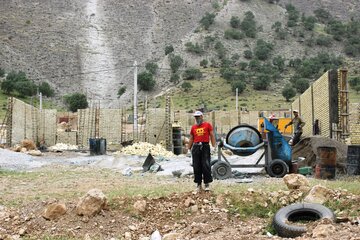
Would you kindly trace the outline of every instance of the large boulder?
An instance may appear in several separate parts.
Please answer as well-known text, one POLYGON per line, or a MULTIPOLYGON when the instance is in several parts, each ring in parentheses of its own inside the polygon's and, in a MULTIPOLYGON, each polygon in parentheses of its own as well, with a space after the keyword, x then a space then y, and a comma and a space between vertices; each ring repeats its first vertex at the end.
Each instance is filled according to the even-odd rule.
POLYGON ((76 213, 81 216, 93 216, 100 212, 100 211, 106 207, 107 203, 107 199, 105 195, 103 194, 101 190, 97 189, 92 189, 84 195, 79 201, 76 207, 76 213))
POLYGON ((47 206, 47 207, 44 211, 43 215, 42 215, 45 219, 50 220, 58 219, 58 218, 66 213, 67 209, 65 205, 65 204, 54 203, 47 206))

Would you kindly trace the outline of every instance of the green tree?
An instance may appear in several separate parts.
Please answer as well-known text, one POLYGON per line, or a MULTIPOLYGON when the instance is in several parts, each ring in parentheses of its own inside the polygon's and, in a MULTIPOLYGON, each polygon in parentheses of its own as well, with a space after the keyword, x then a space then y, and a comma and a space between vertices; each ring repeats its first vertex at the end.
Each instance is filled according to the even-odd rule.
POLYGON ((183 74, 183 79, 188 80, 197 80, 201 78, 202 76, 202 74, 200 70, 195 68, 188 68, 188 70, 187 68, 183 74))
POLYGON ((294 97, 295 95, 296 97, 296 90, 290 85, 292 84, 288 84, 283 88, 282 92, 282 96, 287 100, 285 101, 290 101, 290 99, 294 97))
POLYGON ((217 41, 214 47, 217 53, 219 59, 222 60, 220 59, 225 59, 226 57, 226 49, 224 45, 221 43, 223 42, 217 41))
POLYGON ((245 13, 245 16, 243 20, 240 25, 241 30, 244 31, 244 32, 247 37, 254 38, 256 37, 256 23, 254 14, 250 11, 249 11, 245 13))
POLYGON ((180 55, 175 55, 170 58, 170 68, 171 68, 173 73, 177 72, 181 66, 182 66, 184 61, 183 60, 180 55))
POLYGON ((239 17, 235 16, 232 16, 230 22, 231 27, 234 28, 240 28, 240 21, 239 17))
POLYGON ((171 45, 167 45, 169 46, 165 46, 165 55, 167 55, 173 52, 174 50, 173 46, 171 45))
POLYGON ((241 32, 235 29, 227 29, 226 31, 225 29, 224 37, 227 39, 232 39, 239 40, 244 38, 244 34, 241 32))
POLYGON ((349 79, 349 85, 353 88, 354 88, 359 85, 360 85, 360 78, 358 75, 357 77, 353 77, 349 79))
POLYGON ((327 11, 321 8, 319 8, 315 10, 314 13, 319 22, 324 23, 325 23, 329 22, 332 18, 331 14, 327 11))
POLYGON ((248 63, 246 62, 240 62, 239 64, 239 68, 242 70, 246 70, 247 66, 248 68, 248 63))
POLYGON ((210 26, 214 23, 215 19, 215 14, 213 13, 206 12, 205 14, 200 21, 200 24, 205 28, 203 29, 208 30, 210 26))
POLYGON ((208 60, 206 59, 204 59, 200 61, 200 66, 204 68, 207 68, 208 62, 208 60))
POLYGON ((68 110, 72 112, 77 112, 78 109, 84 109, 88 107, 88 103, 87 99, 85 95, 81 93, 72 93, 74 94, 65 95, 64 97, 64 101, 67 106, 68 110))
POLYGON ((0 69, 0 76, 1 78, 5 76, 5 70, 1 68, 0 69))
POLYGON ((193 53, 200 55, 204 53, 204 49, 197 43, 193 44, 192 42, 187 42, 185 45, 187 51, 193 53))
POLYGON ((149 91, 153 89, 156 83, 156 82, 153 77, 153 75, 149 72, 145 71, 138 74, 138 84, 140 88, 140 90, 149 91))
POLYGON ((180 77, 179 74, 175 73, 172 73, 170 78, 170 82, 172 82, 176 84, 180 81, 180 77))
POLYGON ((119 88, 117 94, 118 98, 119 98, 126 92, 126 88, 127 87, 123 86, 119 88))
POLYGON ((260 60, 267 60, 269 57, 273 48, 273 45, 270 43, 268 43, 261 39, 257 40, 255 48, 255 56, 260 60))
POLYGON ((294 82, 294 86, 297 91, 297 92, 302 93, 306 91, 309 87, 309 81, 307 79, 301 78, 299 79, 298 79, 294 82))
POLYGON ((276 68, 280 71, 283 71, 285 67, 285 59, 281 56, 279 55, 273 58, 273 65, 277 67, 276 68))
POLYGON ((275 30, 275 32, 279 32, 280 31, 282 27, 282 23, 278 21, 276 21, 272 26, 271 28, 275 30))
POLYGON ((307 30, 312 31, 314 29, 316 21, 316 18, 312 16, 308 16, 310 17, 305 17, 304 22, 304 28, 307 30))
POLYGON ((145 67, 147 71, 149 71, 151 74, 156 75, 158 69, 158 65, 154 62, 150 62, 146 63, 145 67))
POLYGON ((300 16, 300 14, 292 4, 288 4, 287 3, 286 8, 288 15, 288 20, 287 25, 288 27, 292 27, 296 26, 300 16))
POLYGON ((39 90, 42 94, 43 95, 49 97, 53 97, 55 92, 54 93, 54 89, 48 84, 50 83, 45 82, 41 82, 39 86, 38 85, 39 90))
POLYGON ((320 46, 330 47, 332 44, 331 38, 322 34, 321 35, 320 34, 316 40, 316 44, 320 46))
POLYGON ((243 82, 245 81, 240 80, 236 80, 236 81, 231 82, 231 86, 233 93, 234 91, 235 93, 237 88, 238 90, 239 95, 241 93, 245 90, 246 86, 247 85, 243 82))
POLYGON ((187 92, 193 87, 190 82, 183 82, 181 86, 182 88, 182 90, 183 88, 185 92, 187 92))
POLYGON ((257 78, 256 79, 253 84, 254 89, 257 90, 267 90, 268 87, 271 81, 270 77, 268 75, 264 74, 258 74, 257 78))
POLYGON ((244 53, 244 57, 247 59, 252 59, 253 55, 252 56, 252 51, 250 50, 245 50, 244 53))
POLYGON ((6 77, 4 81, 1 82, 1 89, 7 94, 9 94, 15 91, 21 96, 31 96, 36 94, 36 85, 32 82, 28 80, 25 73, 20 71, 19 72, 11 71, 6 77))

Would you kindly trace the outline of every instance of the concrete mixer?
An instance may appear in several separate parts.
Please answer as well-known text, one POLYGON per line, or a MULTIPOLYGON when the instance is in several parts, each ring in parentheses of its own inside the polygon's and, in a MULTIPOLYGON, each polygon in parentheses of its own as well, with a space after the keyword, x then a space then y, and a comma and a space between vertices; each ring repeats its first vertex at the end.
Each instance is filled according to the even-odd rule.
POLYGON ((231 168, 251 168, 258 167, 265 168, 265 171, 272 177, 276 177, 280 178, 287 174, 291 168, 291 161, 292 149, 288 143, 274 126, 266 119, 264 119, 264 129, 266 132, 266 139, 263 140, 259 131, 255 128, 246 124, 242 124, 231 129, 225 139, 221 139, 218 145, 218 159, 211 162, 212 166, 212 174, 215 179, 225 179, 232 176, 231 168), (265 149, 261 155, 257 160, 255 164, 243 164, 231 165, 230 163, 222 152, 221 149, 228 149, 237 156, 249 156, 261 149, 265 149), (260 163, 261 159, 265 156, 265 163, 260 163))

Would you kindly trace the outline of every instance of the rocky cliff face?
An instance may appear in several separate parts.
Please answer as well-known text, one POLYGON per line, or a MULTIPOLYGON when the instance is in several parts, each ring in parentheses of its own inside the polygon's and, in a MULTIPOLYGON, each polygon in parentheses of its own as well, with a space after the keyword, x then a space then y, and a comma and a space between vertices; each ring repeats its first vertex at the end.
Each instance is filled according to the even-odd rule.
MULTIPOLYGON (((118 107, 131 101, 133 85, 133 64, 136 59, 140 67, 139 71, 143 70, 146 62, 150 60, 156 60, 161 68, 165 69, 163 74, 157 79, 157 90, 166 89, 169 85, 166 75, 168 64, 164 52, 165 46, 170 44, 183 55, 188 65, 198 64, 198 59, 186 53, 183 46, 185 42, 204 38, 205 33, 193 33, 199 25, 199 21, 207 11, 213 11, 213 1, 205 0, 139 0, 129 1, 107 0, 39 0, 35 1, 21 0, 2 0, 0 11, 0 67, 9 70, 23 71, 36 82, 47 81, 55 88, 58 97, 67 93, 80 92, 87 93, 89 99, 106 107, 118 107), (117 99, 117 88, 124 86, 128 89, 121 98, 117 99)), ((332 14, 337 15, 345 19, 357 14, 360 7, 359 1, 320 0, 315 3, 309 0, 295 1, 280 1, 277 5, 268 3, 262 0, 254 0, 246 3, 236 0, 218 1, 222 9, 217 13, 216 22, 213 28, 214 32, 222 34, 232 15, 241 14, 247 11, 253 11, 257 20, 264 29, 262 34, 264 38, 270 34, 271 24, 278 19, 285 19, 284 3, 290 2, 305 13, 310 13, 318 7, 326 7, 332 14)), ((231 51, 251 46, 251 42, 243 43, 238 46, 231 42, 225 43, 231 51)), ((294 48, 301 52, 295 42, 283 48, 285 52, 292 52, 294 48)))

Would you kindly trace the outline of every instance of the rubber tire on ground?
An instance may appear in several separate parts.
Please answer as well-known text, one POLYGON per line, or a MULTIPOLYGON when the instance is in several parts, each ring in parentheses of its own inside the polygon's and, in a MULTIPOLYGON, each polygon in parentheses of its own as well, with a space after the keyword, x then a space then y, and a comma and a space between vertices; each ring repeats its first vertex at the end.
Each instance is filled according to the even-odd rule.
POLYGON ((267 167, 267 173, 272 177, 281 178, 285 176, 289 171, 289 167, 285 161, 278 159, 274 159, 276 160, 271 161, 267 167))
POLYGON ((212 176, 216 179, 222 180, 225 179, 230 178, 232 175, 231 167, 230 164, 224 161, 217 161, 212 167, 212 176))
POLYGON ((210 165, 213 166, 216 162, 220 161, 217 159, 212 160, 210 161, 210 165))
POLYGON ((328 208, 320 204, 314 203, 297 203, 284 207, 277 211, 273 219, 273 226, 277 233, 281 237, 285 237, 290 238, 300 236, 307 231, 306 226, 291 225, 292 222, 300 220, 313 220, 315 221, 327 218, 333 221, 337 220, 336 219, 335 214, 328 208))

